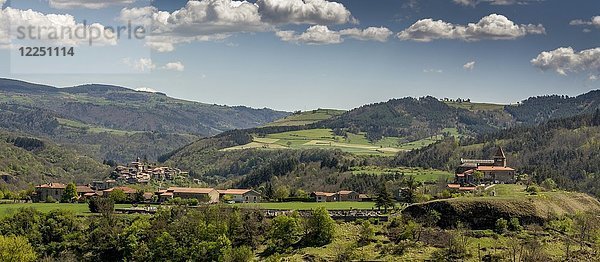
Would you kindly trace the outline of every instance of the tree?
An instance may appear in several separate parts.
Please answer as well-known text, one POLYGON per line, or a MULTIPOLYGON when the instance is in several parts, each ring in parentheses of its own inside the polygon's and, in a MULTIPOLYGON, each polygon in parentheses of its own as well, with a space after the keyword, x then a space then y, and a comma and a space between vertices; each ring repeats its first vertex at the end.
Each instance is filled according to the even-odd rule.
POLYGON ((65 203, 69 203, 74 202, 77 198, 77 191, 76 186, 74 183, 70 183, 67 185, 62 197, 61 202, 65 203))
POLYGON ((368 220, 366 220, 361 223, 361 225, 359 233, 359 241, 358 239, 359 244, 364 245, 368 244, 369 243, 374 239, 375 235, 375 230, 374 228, 368 220))
POLYGON ((111 214, 114 210, 114 206, 115 202, 110 198, 98 197, 97 198, 93 198, 89 201, 88 205, 90 212, 95 213, 100 213, 106 215, 111 214))
POLYGON ((290 193, 290 189, 286 186, 278 186, 275 190, 274 194, 274 198, 280 201, 281 201, 286 198, 289 197, 290 193))
POLYGON ((300 218, 298 213, 294 213, 290 215, 282 215, 275 217, 272 221, 271 227, 269 233, 270 240, 273 251, 280 252, 285 252, 287 248, 288 248, 297 243, 301 238, 302 233, 301 222, 300 218))
POLYGON ((402 183, 401 183, 404 187, 402 196, 402 200, 408 203, 412 203, 416 202, 416 193, 417 189, 421 186, 421 182, 417 181, 412 175, 403 179, 402 183))
POLYGON ((36 261, 37 256, 33 248, 25 237, 21 236, 0 236, 0 261, 19 261, 23 262, 36 261))
POLYGON ((376 194, 375 202, 375 206, 379 209, 384 208, 385 212, 387 212, 388 207, 393 207, 394 205, 392 197, 390 193, 387 189, 386 183, 382 183, 376 194))
POLYGON ((557 186, 557 185, 553 179, 549 178, 547 178, 541 183, 541 187, 543 187, 546 191, 550 191, 554 190, 557 186))
POLYGON ((507 220, 503 218, 500 218, 496 220, 494 231, 499 234, 502 234, 506 232, 508 228, 508 222, 507 220))
POLYGON ((322 246, 328 244, 333 240, 335 232, 335 222, 330 216, 327 210, 323 207, 316 208, 318 209, 313 210, 310 216, 307 220, 305 229, 306 233, 304 237, 304 241, 307 245, 314 246, 322 246))
POLYGON ((111 191, 109 194, 109 198, 115 202, 113 203, 123 203, 127 202, 127 196, 122 189, 115 189, 111 191))
POLYGON ((477 180, 477 183, 480 184, 483 179, 485 175, 483 172, 479 171, 475 171, 474 170, 473 175, 477 180))

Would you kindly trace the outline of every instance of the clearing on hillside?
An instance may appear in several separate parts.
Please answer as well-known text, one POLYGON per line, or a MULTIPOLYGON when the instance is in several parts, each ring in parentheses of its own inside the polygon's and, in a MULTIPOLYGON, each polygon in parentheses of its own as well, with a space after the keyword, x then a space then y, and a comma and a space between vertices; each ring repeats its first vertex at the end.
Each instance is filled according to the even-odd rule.
POLYGON ((282 119, 280 119, 266 125, 267 126, 301 126, 310 124, 314 123, 334 117, 342 114, 346 111, 343 110, 327 109, 319 109, 315 110, 295 113, 282 119))

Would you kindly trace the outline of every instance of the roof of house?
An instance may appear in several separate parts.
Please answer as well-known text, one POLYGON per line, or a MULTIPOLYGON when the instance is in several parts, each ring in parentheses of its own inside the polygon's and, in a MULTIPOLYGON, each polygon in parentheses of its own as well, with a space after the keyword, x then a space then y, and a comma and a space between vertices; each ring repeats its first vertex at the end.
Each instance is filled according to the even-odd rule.
POLYGON ((476 168, 478 169, 476 170, 481 171, 514 171, 514 169, 509 167, 493 166, 480 166, 476 168))
POLYGON ((359 198, 362 199, 371 198, 369 195, 365 194, 359 194, 359 198))
POLYGON ((194 188, 174 187, 169 187, 167 190, 167 191, 177 193, 181 193, 200 194, 208 194, 216 189, 212 188, 194 188))
POLYGON ((89 193, 96 192, 88 186, 86 185, 79 185, 81 186, 76 186, 76 189, 78 193, 89 193))
POLYGON ((476 187, 459 187, 459 190, 462 191, 472 191, 476 190, 476 187))
POLYGON ((323 192, 315 192, 311 193, 317 196, 323 196, 330 197, 335 195, 337 193, 323 192))
POLYGON ((458 189, 460 188, 460 185, 458 184, 448 184, 447 186, 449 187, 447 188, 458 189))
POLYGON ((173 192, 165 192, 161 194, 159 195, 161 196, 173 196, 173 192))
POLYGON ((493 164, 494 162, 494 160, 490 160, 474 159, 461 159, 461 163, 464 164, 493 164))
POLYGON ((128 187, 114 187, 116 188, 112 188, 102 191, 109 193, 117 189, 120 190, 122 190, 124 193, 129 194, 136 193, 137 191, 138 190, 128 187))
POLYGON ((220 193, 218 194, 229 195, 243 195, 254 190, 249 189, 228 189, 226 190, 216 190, 220 193))
POLYGON ((35 187, 37 188, 41 188, 58 189, 65 189, 66 187, 66 185, 65 184, 57 183, 46 183, 48 184, 43 184, 35 187))
POLYGON ((345 195, 354 194, 352 193, 356 194, 356 192, 354 191, 340 191, 337 193, 341 195, 345 195))
POLYGON ((88 197, 98 195, 96 192, 88 192, 90 193, 85 193, 84 196, 88 197))

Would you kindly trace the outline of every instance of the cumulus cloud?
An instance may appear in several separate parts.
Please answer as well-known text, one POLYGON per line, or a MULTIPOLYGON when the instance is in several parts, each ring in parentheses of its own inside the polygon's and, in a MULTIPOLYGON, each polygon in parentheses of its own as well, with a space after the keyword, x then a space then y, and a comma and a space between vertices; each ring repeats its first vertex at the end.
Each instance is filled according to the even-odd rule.
POLYGON ((473 70, 475 67, 476 62, 474 61, 470 61, 472 62, 469 62, 464 65, 463 66, 464 69, 467 70, 473 70))
POLYGON ((166 70, 176 71, 180 71, 180 72, 185 70, 185 66, 180 62, 172 62, 168 63, 162 68, 166 70))
POLYGON ((364 29, 352 28, 339 31, 332 30, 323 25, 315 25, 310 27, 304 32, 302 34, 298 34, 294 31, 279 31, 275 33, 281 40, 289 42, 302 43, 312 45, 337 44, 342 43, 346 37, 364 41, 372 41, 385 42, 394 33, 385 27, 371 27, 364 29))
POLYGON ((568 24, 575 26, 594 26, 600 28, 600 16, 595 16, 590 19, 591 20, 586 20, 578 19, 570 21, 570 23, 568 24))
POLYGON ((488 3, 492 5, 511 5, 518 4, 522 5, 531 3, 532 2, 540 2, 545 0, 453 0, 454 3, 465 6, 475 6, 481 3, 488 3))
POLYGON ((113 32, 101 24, 95 23, 89 25, 81 23, 77 23, 73 16, 66 14, 45 14, 31 10, 22 10, 8 7, 0 10, 0 46, 5 48, 10 47, 10 41, 19 38, 27 40, 39 40, 47 43, 60 45, 75 46, 86 44, 90 44, 90 38, 94 46, 117 45, 117 40, 113 32), (34 28, 30 32, 29 28, 34 28), (29 32, 33 33, 30 36, 29 32))
POLYGON ((123 63, 128 66, 129 66, 134 69, 141 72, 147 72, 156 69, 156 63, 155 65, 151 58, 142 58, 135 60, 130 59, 132 58, 125 58, 124 60, 123 58, 123 63))
POLYGON ((327 26, 319 25, 309 27, 305 32, 301 34, 297 34, 293 31, 279 31, 275 33, 281 40, 289 42, 303 43, 311 45, 337 44, 343 42, 340 32, 330 30, 327 26))
POLYGON ((213 41, 225 39, 235 33, 268 31, 272 26, 263 22, 259 14, 257 5, 244 1, 220 0, 203 0, 201 1, 188 1, 185 7, 171 13, 158 10, 154 7, 132 8, 126 8, 121 11, 120 18, 123 22, 130 21, 138 25, 143 25, 150 29, 146 45, 159 52, 169 52, 174 50, 176 44, 198 41, 213 41))
POLYGON ((552 70, 562 75, 566 75, 571 72, 575 73, 578 72, 589 72, 592 74, 600 73, 600 47, 591 49, 584 50, 577 52, 571 47, 562 47, 555 50, 543 52, 530 61, 534 66, 539 68, 544 71, 552 70))
POLYGON ((545 34, 545 29, 543 25, 523 24, 519 25, 510 20, 506 16, 496 14, 492 14, 482 18, 478 23, 470 23, 466 26, 449 23, 441 20, 425 19, 420 20, 396 35, 402 40, 409 40, 421 42, 428 42, 440 39, 456 39, 466 41, 493 40, 510 40, 522 37, 529 34, 545 34))
POLYGON ((129 5, 135 2, 137 0, 48 0, 51 7, 59 9, 85 8, 92 9, 99 9, 114 5, 123 6, 129 5))
POLYGON ((369 27, 363 30, 357 28, 345 29, 340 31, 341 36, 347 36, 356 39, 365 41, 372 40, 382 42, 386 42, 393 32, 387 28, 383 27, 369 27))
POLYGON ((351 13, 343 4, 335 2, 331 2, 324 0, 257 0, 260 14, 265 22, 276 24, 318 24, 323 25, 336 24, 355 23, 358 21, 352 17, 351 13))
POLYGON ((439 69, 424 69, 423 72, 426 73, 439 73, 437 74, 443 73, 443 70, 439 69))

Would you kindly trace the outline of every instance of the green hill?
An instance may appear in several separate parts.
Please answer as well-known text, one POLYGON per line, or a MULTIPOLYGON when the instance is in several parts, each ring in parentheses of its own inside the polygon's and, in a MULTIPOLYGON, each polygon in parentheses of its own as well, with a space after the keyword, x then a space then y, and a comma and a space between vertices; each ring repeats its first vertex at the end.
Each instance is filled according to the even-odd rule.
POLYGON ((438 225, 444 228, 456 227, 459 222, 474 229, 485 229, 494 228, 497 219, 502 218, 506 219, 517 218, 524 224, 542 224, 553 218, 580 212, 600 212, 600 202, 587 194, 561 191, 551 192, 543 192, 536 195, 529 195, 525 193, 525 186, 511 185, 498 185, 498 192, 511 192, 507 194, 499 194, 494 197, 461 197, 452 199, 438 200, 412 205, 405 209, 402 213, 415 217, 420 217, 430 210, 435 210, 441 214, 438 225))
POLYGON ((83 156, 72 150, 55 144, 49 141, 32 138, 12 133, 0 132, 0 173, 4 175, 3 182, 15 187, 24 187, 30 183, 34 184, 48 182, 67 182, 88 183, 94 179, 101 179, 110 173, 110 167, 102 164, 89 157, 83 156))
POLYGON ((344 110, 326 109, 319 109, 315 110, 302 112, 296 112, 284 118, 275 121, 266 125, 267 126, 300 126, 312 124, 321 121, 329 119, 340 115, 344 113, 344 110))
POLYGON ((155 159, 159 156, 195 141, 201 136, 211 136, 228 130, 250 128, 264 125, 289 114, 266 109, 255 109, 244 107, 232 107, 204 104, 171 98, 159 93, 140 92, 121 87, 102 85, 87 85, 64 88, 58 88, 5 79, 0 79, 0 116, 3 120, 0 124, 0 128, 7 130, 27 133, 34 136, 45 137, 61 144, 77 148, 98 160, 108 159, 123 162, 132 160, 139 156, 146 156, 150 159, 155 159))

